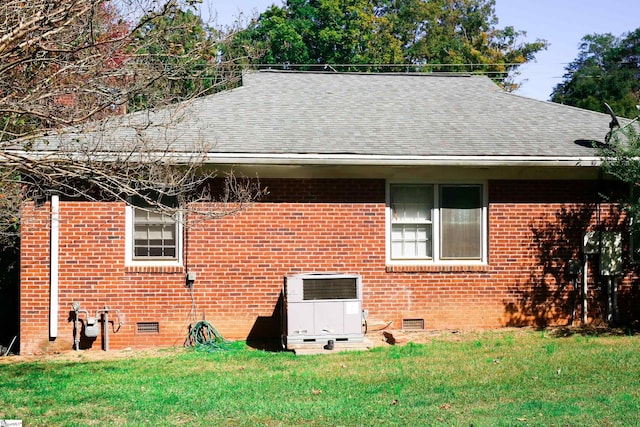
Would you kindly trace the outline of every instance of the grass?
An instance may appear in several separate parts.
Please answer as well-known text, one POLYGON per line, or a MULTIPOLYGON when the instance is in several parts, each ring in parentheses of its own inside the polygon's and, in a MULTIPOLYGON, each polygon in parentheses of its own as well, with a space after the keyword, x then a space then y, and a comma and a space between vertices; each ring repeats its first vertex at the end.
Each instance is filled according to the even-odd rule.
POLYGON ((24 361, 0 364, 0 419, 22 419, 25 426, 142 425, 233 426, 388 426, 621 426, 640 425, 640 336, 555 336, 550 333, 514 330, 507 332, 436 336, 428 343, 381 347, 365 352, 296 357, 289 353, 272 353, 250 349, 237 342, 230 351, 216 353, 175 349, 144 356, 103 360, 85 360, 81 354, 74 360, 24 361))

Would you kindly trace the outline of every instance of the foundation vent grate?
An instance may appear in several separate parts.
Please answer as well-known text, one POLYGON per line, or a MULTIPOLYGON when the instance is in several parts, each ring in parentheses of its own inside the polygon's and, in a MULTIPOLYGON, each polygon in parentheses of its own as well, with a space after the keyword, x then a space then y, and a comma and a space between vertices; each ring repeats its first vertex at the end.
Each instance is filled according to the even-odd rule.
POLYGON ((414 318, 410 318, 412 319, 403 319, 402 324, 403 330, 424 330, 424 319, 414 318))
POLYGON ((159 333, 159 323, 157 322, 139 322, 135 325, 137 325, 137 332, 140 333, 159 333))

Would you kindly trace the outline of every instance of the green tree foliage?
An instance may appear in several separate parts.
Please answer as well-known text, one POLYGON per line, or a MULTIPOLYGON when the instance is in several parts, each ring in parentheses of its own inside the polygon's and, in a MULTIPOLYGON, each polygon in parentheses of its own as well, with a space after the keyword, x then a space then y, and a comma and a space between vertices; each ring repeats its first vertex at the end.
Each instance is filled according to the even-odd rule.
POLYGON ((515 88, 508 78, 510 72, 517 70, 517 66, 533 59, 536 53, 548 46, 542 39, 528 44, 519 41, 526 34, 511 27, 500 29, 496 27, 495 0, 290 0, 282 7, 273 6, 265 12, 244 32, 243 37, 261 45, 264 53, 257 60, 265 64, 308 64, 338 66, 348 64, 340 69, 377 70, 456 71, 488 73, 510 90, 515 88))
POLYGON ((620 37, 616 37, 611 34, 598 34, 588 35, 583 38, 577 58, 567 66, 564 81, 555 87, 550 100, 556 102, 601 112, 606 112, 604 102, 608 103, 619 117, 634 117, 638 112, 635 106, 640 103, 640 27, 632 32, 624 34, 620 37))
MULTIPOLYGON (((232 84, 224 64, 219 56, 220 46, 225 40, 224 33, 205 24, 195 9, 175 7, 156 20, 149 16, 143 19, 144 24, 136 30, 129 52, 149 69, 154 70, 158 77, 142 92, 137 93, 129 102, 129 106, 133 111, 162 104, 179 102, 217 90, 224 83, 225 88, 232 84)), ((235 76, 237 82, 239 75, 238 71, 235 76)))
POLYGON ((399 40, 395 38, 391 32, 391 23, 388 17, 378 15, 376 1, 372 0, 354 0, 347 2, 339 0, 323 0, 317 1, 291 0, 283 7, 272 6, 243 32, 242 37, 258 45, 263 53, 256 61, 266 64, 297 64, 314 65, 337 64, 375 64, 402 63, 402 54, 399 40))
POLYGON ((640 131, 640 123, 637 118, 628 124, 623 121, 622 128, 614 127, 607 136, 607 143, 599 147, 598 151, 603 161, 603 168, 606 173, 629 185, 630 190, 620 201, 621 208, 626 212, 628 217, 633 219, 630 224, 634 239, 633 251, 636 258, 640 257, 640 131))

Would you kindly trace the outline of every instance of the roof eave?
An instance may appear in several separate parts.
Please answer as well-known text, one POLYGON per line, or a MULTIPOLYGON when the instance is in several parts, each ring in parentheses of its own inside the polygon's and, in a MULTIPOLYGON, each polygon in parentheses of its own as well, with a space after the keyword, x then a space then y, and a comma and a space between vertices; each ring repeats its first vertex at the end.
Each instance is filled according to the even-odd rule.
POLYGON ((206 163, 213 164, 303 165, 366 166, 441 166, 482 167, 499 166, 558 167, 600 167, 603 159, 594 156, 572 157, 524 156, 401 156, 337 154, 272 154, 228 153, 209 153, 206 158, 206 163))
MULTIPOLYGON (((438 156, 402 156, 380 155, 343 154, 239 153, 220 153, 160 152, 154 153, 148 152, 143 154, 144 159, 161 159, 178 164, 196 163, 200 162, 211 165, 291 165, 302 166, 306 165, 339 166, 448 166, 471 167, 597 167, 602 166, 602 158, 594 156, 438 156)), ((10 150, 15 154, 29 158, 36 159, 54 158, 61 153, 54 151, 46 151, 30 152, 19 150, 10 150)), ((111 161, 121 158, 122 153, 112 152, 95 152, 90 154, 94 160, 111 161)), ((87 155, 80 152, 75 156, 64 153, 65 158, 75 157, 79 160, 85 159, 87 155)), ((0 154, 0 163, 9 159, 0 154)))

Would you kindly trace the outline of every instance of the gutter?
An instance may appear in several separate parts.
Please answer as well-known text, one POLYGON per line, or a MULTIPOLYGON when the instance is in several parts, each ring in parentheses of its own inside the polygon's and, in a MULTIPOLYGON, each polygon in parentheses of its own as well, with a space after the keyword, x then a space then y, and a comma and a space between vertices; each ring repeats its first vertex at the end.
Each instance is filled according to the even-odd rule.
POLYGON ((555 167, 561 166, 570 167, 599 167, 602 163, 602 158, 593 156, 578 157, 560 156, 555 157, 543 156, 403 156, 334 154, 283 154, 207 153, 204 163, 213 164, 307 165, 374 166, 466 166, 470 167, 483 166, 522 166, 555 167))
MULTIPOLYGON (((306 153, 221 153, 211 152, 207 153, 189 152, 153 152, 140 154, 139 160, 146 161, 152 159, 170 161, 176 164, 190 164, 203 162, 207 164, 264 165, 311 165, 334 166, 458 166, 475 167, 504 166, 511 167, 515 166, 550 167, 598 167, 602 165, 602 159, 597 156, 448 156, 410 155, 406 156, 388 155, 372 155, 333 153, 326 154, 306 153)), ((74 158, 78 161, 88 160, 99 161, 120 161, 125 153, 129 159, 136 159, 129 153, 107 152, 94 152, 89 156, 78 154, 74 156, 67 153, 62 153, 67 158, 74 158)), ((14 154, 22 158, 29 158, 34 160, 55 159, 60 153, 55 151, 41 151, 37 152, 13 151, 14 154)), ((0 164, 4 158, 0 153, 0 164)))

